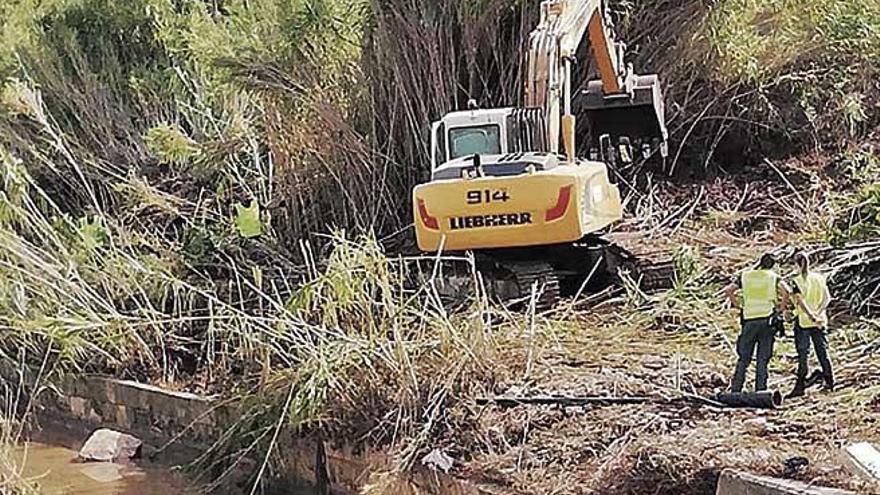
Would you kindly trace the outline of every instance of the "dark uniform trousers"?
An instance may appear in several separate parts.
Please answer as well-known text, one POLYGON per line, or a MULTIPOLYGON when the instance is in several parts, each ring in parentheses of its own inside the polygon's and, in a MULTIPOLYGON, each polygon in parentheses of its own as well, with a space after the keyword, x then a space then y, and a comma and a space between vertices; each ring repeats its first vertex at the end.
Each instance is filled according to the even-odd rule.
POLYGON ((833 375, 832 368, 827 349, 827 340, 825 332, 817 328, 802 328, 798 322, 794 327, 795 341, 798 357, 797 379, 799 386, 803 386, 807 378, 808 372, 808 363, 811 341, 814 348, 821 368, 824 380, 829 385, 833 384, 833 375))
POLYGON ((773 323, 774 317, 742 321, 742 330, 737 341, 736 348, 738 356, 738 360, 731 388, 734 393, 738 393, 742 391, 744 385, 746 373, 757 348, 755 391, 762 391, 767 389, 768 373, 769 362, 772 357, 776 334, 779 330, 778 326, 773 323))

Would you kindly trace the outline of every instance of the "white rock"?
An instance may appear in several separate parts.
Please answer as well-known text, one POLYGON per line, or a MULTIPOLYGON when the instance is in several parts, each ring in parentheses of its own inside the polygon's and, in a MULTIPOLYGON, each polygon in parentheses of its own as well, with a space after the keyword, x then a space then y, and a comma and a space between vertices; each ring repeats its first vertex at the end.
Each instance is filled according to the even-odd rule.
POLYGON ((142 442, 135 437, 109 429, 99 429, 92 433, 79 452, 79 457, 86 461, 109 462, 117 460, 128 460, 134 458, 139 454, 142 442))
POLYGON ((868 480, 876 483, 880 483, 880 452, 871 443, 863 442, 854 444, 847 446, 844 450, 844 457, 851 469, 868 480))
POLYGON ((435 449, 421 459, 422 464, 428 467, 441 470, 445 473, 448 473, 454 464, 454 459, 441 451, 436 449, 435 449))

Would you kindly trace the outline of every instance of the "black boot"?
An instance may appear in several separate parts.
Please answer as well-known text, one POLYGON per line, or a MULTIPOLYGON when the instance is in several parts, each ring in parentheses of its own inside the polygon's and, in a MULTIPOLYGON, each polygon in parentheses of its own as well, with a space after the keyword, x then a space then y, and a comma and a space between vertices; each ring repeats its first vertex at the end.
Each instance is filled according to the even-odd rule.
POLYGON ((799 378, 794 388, 791 393, 786 396, 786 400, 800 397, 804 397, 806 388, 804 381, 799 378))
POLYGON ((824 375, 821 371, 815 370, 812 374, 806 381, 805 388, 810 388, 817 384, 821 381, 825 379, 824 375))
POLYGON ((823 391, 828 392, 834 392, 835 388, 834 382, 833 378, 825 377, 825 383, 822 389, 823 391))

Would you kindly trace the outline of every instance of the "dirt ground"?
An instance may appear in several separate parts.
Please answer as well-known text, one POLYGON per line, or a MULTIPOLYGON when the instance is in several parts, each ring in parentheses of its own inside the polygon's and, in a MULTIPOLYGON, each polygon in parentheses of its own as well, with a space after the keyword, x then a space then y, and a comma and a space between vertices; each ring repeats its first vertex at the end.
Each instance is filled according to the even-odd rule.
MULTIPOLYGON (((880 408, 880 361, 861 344, 845 341, 842 335, 830 337, 839 385, 834 394, 812 390, 806 398, 794 400, 775 411, 729 410, 689 404, 661 404, 574 408, 523 406, 507 410, 488 406, 479 411, 478 453, 467 465, 469 477, 498 482, 525 493, 540 487, 540 493, 714 493, 715 475, 727 466, 839 487, 860 488, 839 466, 839 448, 855 441, 880 441, 876 422, 880 408), (804 456, 810 464, 800 469, 786 468, 786 460, 804 456)), ((729 347, 730 331, 714 335, 702 332, 669 331, 637 325, 631 328, 595 326, 586 321, 571 334, 535 354, 530 374, 506 392, 521 392, 620 396, 648 394, 675 396, 678 391, 706 395, 725 389, 735 358, 729 347)), ((772 365, 771 388, 787 391, 793 384, 794 350, 790 341, 781 341, 772 365)))
MULTIPOLYGON (((870 493, 874 491, 841 469, 840 448, 858 441, 880 442, 880 355, 880 328, 875 322, 855 317, 842 306, 834 311, 829 339, 838 387, 833 393, 811 388, 807 397, 788 401, 780 410, 732 410, 685 402, 593 407, 523 406, 512 408, 468 405, 459 413, 475 417, 476 430, 449 441, 448 449, 460 456, 459 475, 504 493, 552 493, 713 494, 719 472, 728 467, 870 493)), ((690 246, 700 264, 692 282, 669 293, 642 298, 624 296, 600 303, 587 311, 565 306, 537 318, 554 331, 540 336, 526 335, 506 355, 506 379, 486 395, 582 395, 680 397, 684 394, 707 396, 726 390, 736 359, 734 345, 738 331, 736 313, 724 304, 720 292, 722 284, 767 249, 791 253, 796 247, 811 244, 803 218, 792 217, 792 207, 800 191, 794 180, 770 171, 769 176, 750 181, 734 178, 703 185, 676 186, 657 193, 657 211, 673 212, 662 204, 695 205, 681 209, 678 218, 653 220, 656 242, 671 248, 690 246)), ((787 393, 793 388, 796 354, 790 327, 786 338, 778 339, 771 367, 770 388, 787 393)), ((649 222, 644 218, 627 221, 627 229, 644 228, 649 222)), ((779 272, 790 275, 792 266, 785 264, 779 272)), ((750 368, 748 388, 755 374, 750 368)))

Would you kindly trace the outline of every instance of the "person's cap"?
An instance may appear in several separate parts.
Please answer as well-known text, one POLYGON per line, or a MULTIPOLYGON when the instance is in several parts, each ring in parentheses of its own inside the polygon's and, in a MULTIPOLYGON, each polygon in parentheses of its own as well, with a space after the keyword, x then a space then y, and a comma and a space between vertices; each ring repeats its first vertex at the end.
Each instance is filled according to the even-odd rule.
POLYGON ((760 266, 766 268, 772 268, 776 263, 776 257, 772 253, 768 252, 768 253, 763 254, 760 260, 760 266))

